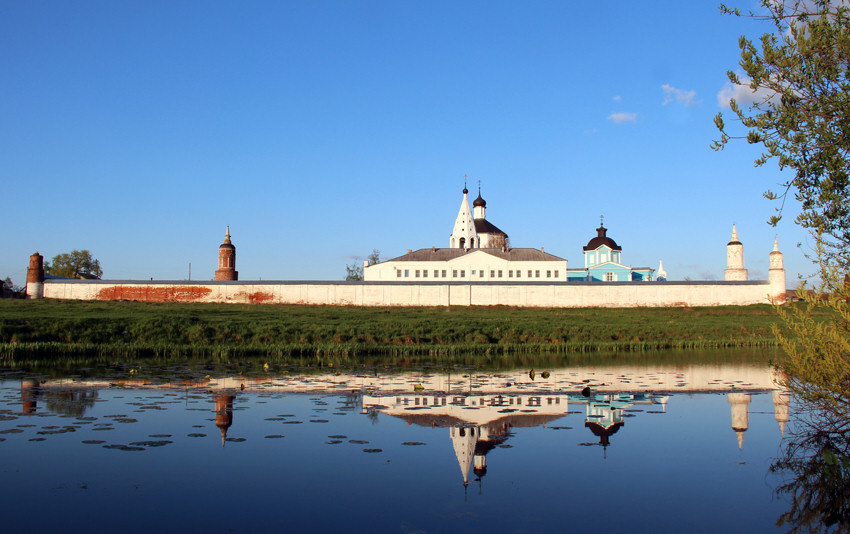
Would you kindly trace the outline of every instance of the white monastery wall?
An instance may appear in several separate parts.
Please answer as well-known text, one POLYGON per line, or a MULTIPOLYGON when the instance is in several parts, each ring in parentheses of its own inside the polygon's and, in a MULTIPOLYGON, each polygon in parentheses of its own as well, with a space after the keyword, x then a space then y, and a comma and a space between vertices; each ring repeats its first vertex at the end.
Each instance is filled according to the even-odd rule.
POLYGON ((498 305, 528 307, 632 307, 746 305, 770 302, 771 297, 784 298, 784 284, 771 284, 766 281, 734 282, 542 282, 491 283, 485 282, 463 283, 423 282, 371 282, 207 281, 144 281, 60 280, 48 279, 43 284, 44 298, 83 300, 119 300, 157 302, 197 302, 381 306, 479 306, 498 305))

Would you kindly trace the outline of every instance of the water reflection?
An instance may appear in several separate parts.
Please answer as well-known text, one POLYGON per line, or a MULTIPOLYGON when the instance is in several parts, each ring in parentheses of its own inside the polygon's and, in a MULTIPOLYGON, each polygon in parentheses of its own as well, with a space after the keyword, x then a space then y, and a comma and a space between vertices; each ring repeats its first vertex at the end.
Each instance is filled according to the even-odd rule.
MULTIPOLYGON (((850 532, 850 412, 843 414, 839 411, 826 414, 803 405, 795 417, 795 430, 783 447, 782 455, 770 466, 773 472, 781 473, 787 477, 785 482, 778 487, 777 494, 790 496, 791 508, 780 517, 777 525, 790 527, 790 532, 831 531, 850 532)), ((784 417, 788 420, 787 408, 784 417)))
MULTIPOLYGON (((286 493, 292 507, 288 521, 315 514, 316 480, 332 480, 340 487, 370 485, 370 496, 412 514, 401 498, 409 492, 417 493, 416 502, 425 510, 443 509, 447 502, 475 506, 478 517, 500 517, 499 512, 516 502, 518 509, 564 506, 545 497, 559 495, 565 480, 582 480, 582 495, 572 495, 587 511, 573 511, 572 522, 589 526, 602 510, 593 508, 592 496, 617 483, 633 495, 639 486, 649 496, 672 486, 669 507, 700 513, 684 504, 691 492, 717 492, 713 499, 737 501, 746 493, 750 508, 764 508, 771 498, 763 480, 768 463, 789 421, 789 399, 767 366, 725 365, 663 367, 647 365, 553 369, 544 374, 524 370, 492 372, 420 370, 410 373, 344 372, 243 376, 238 373, 187 378, 185 371, 106 378, 49 378, 27 376, 1 382, 4 392, 0 405, 0 447, 13 464, 34 454, 48 471, 103 464, 129 471, 113 480, 142 479, 151 487, 149 507, 163 506, 153 495, 176 499, 179 491, 194 491, 217 506, 252 506, 253 501, 222 502, 202 488, 180 485, 209 476, 203 469, 227 455, 219 470, 250 482, 252 499, 262 501, 286 493), (486 478, 488 494, 465 501, 467 486, 481 486, 486 478), (694 476, 714 480, 716 484, 692 488, 694 476), (116 451, 126 451, 131 458, 115 464, 116 451), (545 491, 526 494, 520 488, 538 487, 545 491), (60 428, 57 417, 75 418, 60 428), (739 484, 726 496, 725 485, 739 484), (699 434, 698 443, 685 441, 699 434), (160 481, 147 473, 160 473, 160 481)), ((36 484, 33 495, 47 487, 3 471, 12 484, 36 484)), ((637 499, 630 514, 641 514, 650 503, 637 499)), ((552 530, 563 524, 552 517, 537 530, 552 530)), ((352 500, 347 514, 354 517, 365 502, 352 500)), ((448 530, 450 521, 419 530, 448 530)), ((757 518, 747 511, 740 521, 753 522, 757 518)), ((653 509, 653 518, 664 518, 662 509, 653 509)), ((630 505, 622 503, 624 521, 630 505)), ((499 523, 481 526, 498 530, 499 523)))

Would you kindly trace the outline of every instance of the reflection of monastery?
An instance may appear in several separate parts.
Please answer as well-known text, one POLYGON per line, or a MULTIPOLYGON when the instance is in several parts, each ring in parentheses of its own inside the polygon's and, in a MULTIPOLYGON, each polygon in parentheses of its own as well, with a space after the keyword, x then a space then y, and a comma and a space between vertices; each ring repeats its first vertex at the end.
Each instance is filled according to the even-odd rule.
POLYGON ((541 307, 589 307, 689 306, 746 305, 785 299, 785 273, 782 255, 775 240, 771 254, 768 280, 750 281, 744 263, 743 246, 733 225, 732 238, 727 245, 727 267, 723 281, 669 282, 661 264, 653 281, 654 270, 648 267, 632 267, 623 263, 622 248, 607 234, 608 229, 601 225, 583 248, 584 267, 568 269, 566 260, 537 248, 512 248, 506 233, 485 218, 486 203, 479 193, 469 210, 468 191, 464 186, 462 203, 447 248, 423 248, 375 265, 364 265, 364 282, 286 281, 240 281, 236 267, 236 248, 231 239, 229 227, 219 248, 218 268, 211 281, 138 281, 45 279, 42 256, 36 253, 31 256, 27 277, 27 295, 31 298, 146 301, 391 306, 444 306, 499 305, 541 307))
MULTIPOLYGON (((384 413, 412 425, 447 429, 465 484, 474 476, 480 478, 487 473, 487 456, 510 439, 513 429, 549 425, 581 407, 584 414, 584 429, 572 430, 585 433, 606 450, 612 443, 612 437, 626 427, 626 413, 638 406, 644 411, 666 412, 668 402, 675 402, 675 394, 706 392, 725 393, 730 404, 732 429, 736 435, 738 447, 742 449, 745 432, 749 429, 749 405, 752 394, 772 393, 774 416, 782 433, 789 418, 789 395, 776 386, 775 377, 767 367, 742 365, 706 366, 695 365, 675 369, 633 366, 602 368, 574 368, 555 370, 545 379, 522 371, 468 375, 436 374, 359 375, 325 374, 299 376, 227 377, 186 382, 153 383, 146 380, 48 380, 40 383, 31 379, 21 380, 21 405, 23 414, 38 414, 38 399, 46 399, 46 407, 50 412, 79 416, 94 405, 98 390, 113 387, 160 390, 179 390, 207 394, 223 446, 228 430, 234 423, 234 402, 239 395, 251 392, 349 396, 359 391, 362 414, 384 413), (67 399, 64 405, 50 399, 67 399)), ((640 419, 633 419, 631 424, 639 424, 640 419)))

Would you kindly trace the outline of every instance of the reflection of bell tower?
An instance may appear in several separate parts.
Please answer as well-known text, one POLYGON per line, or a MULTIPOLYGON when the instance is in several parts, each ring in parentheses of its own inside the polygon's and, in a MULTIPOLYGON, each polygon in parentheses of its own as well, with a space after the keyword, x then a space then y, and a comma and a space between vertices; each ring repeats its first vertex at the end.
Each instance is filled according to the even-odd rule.
POLYGON ((732 429, 736 432, 739 449, 742 449, 744 434, 748 429, 748 405, 751 399, 750 394, 744 393, 728 393, 728 400, 731 405, 731 415, 732 429))
POLYGON ((214 397, 215 405, 215 420, 216 426, 220 429, 222 446, 225 446, 227 431, 233 422, 233 402, 235 399, 235 395, 223 394, 219 394, 214 397))
POLYGON ((475 446, 478 439, 479 429, 474 427, 452 427, 450 430, 450 436, 453 443, 454 450, 463 476, 463 485, 468 486, 468 476, 470 469, 473 464, 473 459, 475 451, 475 446))
POLYGON ((235 246, 232 244, 228 225, 224 241, 219 248, 219 255, 218 270, 215 271, 215 280, 238 280, 238 271, 235 270, 235 246))
POLYGON ((787 391, 778 390, 774 390, 772 394, 775 413, 775 420, 778 422, 782 436, 784 437, 785 425, 789 420, 789 412, 790 396, 787 391))
POLYGON ((26 415, 33 414, 37 408, 37 399, 39 395, 39 381, 32 379, 26 379, 21 381, 21 391, 22 413, 26 415))

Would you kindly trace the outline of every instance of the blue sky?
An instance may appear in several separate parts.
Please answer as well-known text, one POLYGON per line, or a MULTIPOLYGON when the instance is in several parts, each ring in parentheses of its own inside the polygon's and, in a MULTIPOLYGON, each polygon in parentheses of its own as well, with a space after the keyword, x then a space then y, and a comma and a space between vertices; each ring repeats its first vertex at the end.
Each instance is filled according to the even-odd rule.
POLYGON ((212 279, 225 226, 230 224, 241 279, 342 279, 347 265, 377 249, 388 259, 418 247, 447 247, 466 175, 474 192, 480 179, 489 219, 509 234, 514 247, 538 247, 569 260, 569 267, 583 267, 581 248, 593 236, 601 214, 627 265, 657 267, 661 258, 671 279, 722 279, 731 224, 737 224, 751 278, 765 278, 774 235, 778 235, 792 287, 797 276, 814 270, 797 245, 811 241, 793 222, 799 207, 791 201, 777 230, 765 224, 777 206, 760 195, 783 179, 775 165, 753 168, 757 148, 737 143, 719 154, 709 149, 728 69, 738 66, 738 37, 770 30, 766 23, 721 16, 714 1, 605 2, 359 1, 273 2, 3 2, 0 6, 0 177, 3 187, 1 275, 23 284, 29 254, 39 250, 48 260, 58 253, 86 248, 100 260, 106 279, 186 279, 191 262, 193 279, 212 279))

